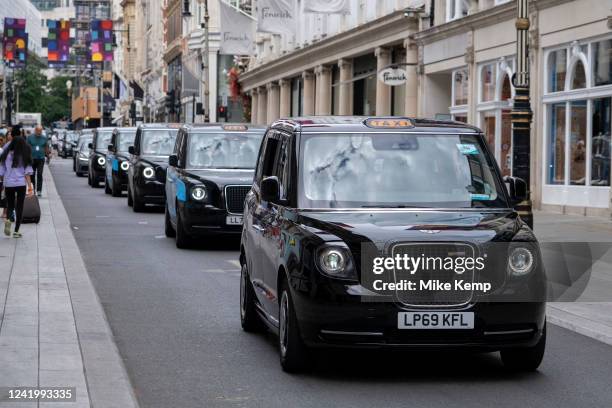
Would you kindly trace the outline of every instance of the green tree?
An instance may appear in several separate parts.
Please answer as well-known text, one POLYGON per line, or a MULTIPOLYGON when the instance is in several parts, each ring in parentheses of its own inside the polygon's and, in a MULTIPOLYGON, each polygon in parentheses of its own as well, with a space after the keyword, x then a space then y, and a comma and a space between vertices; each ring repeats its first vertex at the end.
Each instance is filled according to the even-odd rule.
POLYGON ((71 100, 67 93, 66 82, 70 78, 62 76, 55 77, 48 81, 42 71, 43 65, 35 62, 27 64, 27 67, 16 71, 15 76, 16 84, 19 94, 19 110, 23 112, 40 112, 42 115, 42 121, 44 125, 50 125, 54 122, 65 118, 69 118, 71 113, 71 100))

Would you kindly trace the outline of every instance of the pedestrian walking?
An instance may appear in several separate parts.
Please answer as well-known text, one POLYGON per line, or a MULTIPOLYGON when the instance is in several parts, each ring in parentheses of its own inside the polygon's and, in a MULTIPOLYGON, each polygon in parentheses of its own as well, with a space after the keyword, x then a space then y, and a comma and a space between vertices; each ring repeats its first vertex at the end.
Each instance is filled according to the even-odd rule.
MULTIPOLYGON (((0 148, 0 157, 2 154, 3 150, 8 147, 13 138, 13 134, 17 135, 21 135, 22 130, 20 124, 13 127, 6 132, 5 137, 4 144, 0 148)), ((0 190, 0 196, 2 199, 4 205, 2 206, 3 208, 2 219, 6 219, 7 217, 6 196, 3 183, 1 183, 0 190)))
POLYGON ((38 125, 35 129, 35 133, 27 137, 27 143, 31 146, 32 156, 32 166, 34 171, 33 180, 34 186, 38 196, 42 196, 43 176, 43 172, 46 159, 50 158, 49 143, 48 138, 44 135, 42 126, 38 125))
POLYGON ((29 145, 22 136, 14 136, 10 144, 4 148, 2 154, 0 154, 0 177, 3 181, 7 205, 7 218, 4 225, 4 232, 7 237, 11 235, 12 222, 16 223, 13 235, 14 238, 21 238, 22 234, 19 231, 22 219, 24 205, 26 194, 31 195, 33 191, 31 176, 33 174, 31 149, 29 145))

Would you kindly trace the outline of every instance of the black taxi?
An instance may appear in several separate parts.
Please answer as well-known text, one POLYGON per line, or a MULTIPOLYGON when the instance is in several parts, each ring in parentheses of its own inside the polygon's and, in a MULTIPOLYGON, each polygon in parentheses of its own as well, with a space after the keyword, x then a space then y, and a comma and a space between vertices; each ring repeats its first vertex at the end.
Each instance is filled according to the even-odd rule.
POLYGON ((123 190, 127 190, 128 172, 130 165, 129 149, 134 143, 136 132, 136 127, 122 127, 114 129, 108 146, 105 173, 105 192, 115 197, 120 197, 123 190))
POLYGON ((500 351, 503 362, 511 370, 536 370, 542 359, 546 342, 545 309, 546 283, 537 239, 513 207, 527 197, 526 183, 517 177, 504 179, 480 129, 456 122, 444 122, 407 118, 309 117, 276 121, 269 128, 262 143, 252 188, 246 198, 241 244, 240 316, 243 329, 252 332, 265 326, 278 334, 281 366, 287 371, 301 370, 309 360, 308 353, 315 347, 440 347, 500 351))
POLYGON ((131 156, 128 174, 127 199, 128 205, 132 207, 135 212, 143 211, 146 204, 165 205, 165 181, 169 155, 173 152, 179 125, 169 124, 142 124, 137 129, 134 145, 129 147, 129 152, 131 156))
POLYGON ((112 127, 100 127, 93 130, 93 137, 92 141, 89 145, 90 150, 91 150, 88 161, 88 184, 92 187, 98 187, 100 182, 104 182, 106 169, 106 154, 112 135, 114 128, 112 127))
POLYGON ((222 234, 239 236, 242 229, 242 218, 245 197, 251 188, 256 161, 265 128, 238 124, 205 124, 201 125, 185 125, 179 130, 173 154, 169 158, 166 180, 165 232, 167 237, 175 237, 178 249, 188 247, 195 238, 211 237, 222 234))

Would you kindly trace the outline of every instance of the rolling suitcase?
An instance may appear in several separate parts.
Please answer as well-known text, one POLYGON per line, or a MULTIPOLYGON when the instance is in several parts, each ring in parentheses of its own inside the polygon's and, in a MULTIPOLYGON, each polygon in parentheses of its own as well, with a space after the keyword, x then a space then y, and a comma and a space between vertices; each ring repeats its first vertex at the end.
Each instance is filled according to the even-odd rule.
POLYGON ((33 195, 31 196, 26 196, 24 204, 22 223, 39 223, 41 215, 41 211, 37 195, 33 195))

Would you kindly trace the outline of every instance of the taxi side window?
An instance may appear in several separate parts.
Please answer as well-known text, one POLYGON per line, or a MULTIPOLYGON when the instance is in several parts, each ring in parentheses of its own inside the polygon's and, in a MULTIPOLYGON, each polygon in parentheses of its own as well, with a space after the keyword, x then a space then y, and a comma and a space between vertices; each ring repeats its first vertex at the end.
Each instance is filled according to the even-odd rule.
POLYGON ((280 135, 275 131, 271 131, 266 138, 266 142, 262 166, 262 174, 261 172, 262 179, 266 177, 274 176, 274 166, 280 143, 279 139, 280 135))
POLYGON ((287 196, 289 184, 289 168, 290 170, 289 161, 289 140, 285 135, 280 135, 281 139, 279 140, 273 173, 273 175, 277 177, 279 181, 280 193, 280 198, 284 200, 287 196))
POLYGON ((267 142, 268 138, 265 135, 262 141, 256 167, 255 176, 254 180, 256 185, 259 186, 261 182, 263 175, 263 163, 265 155, 267 142))

